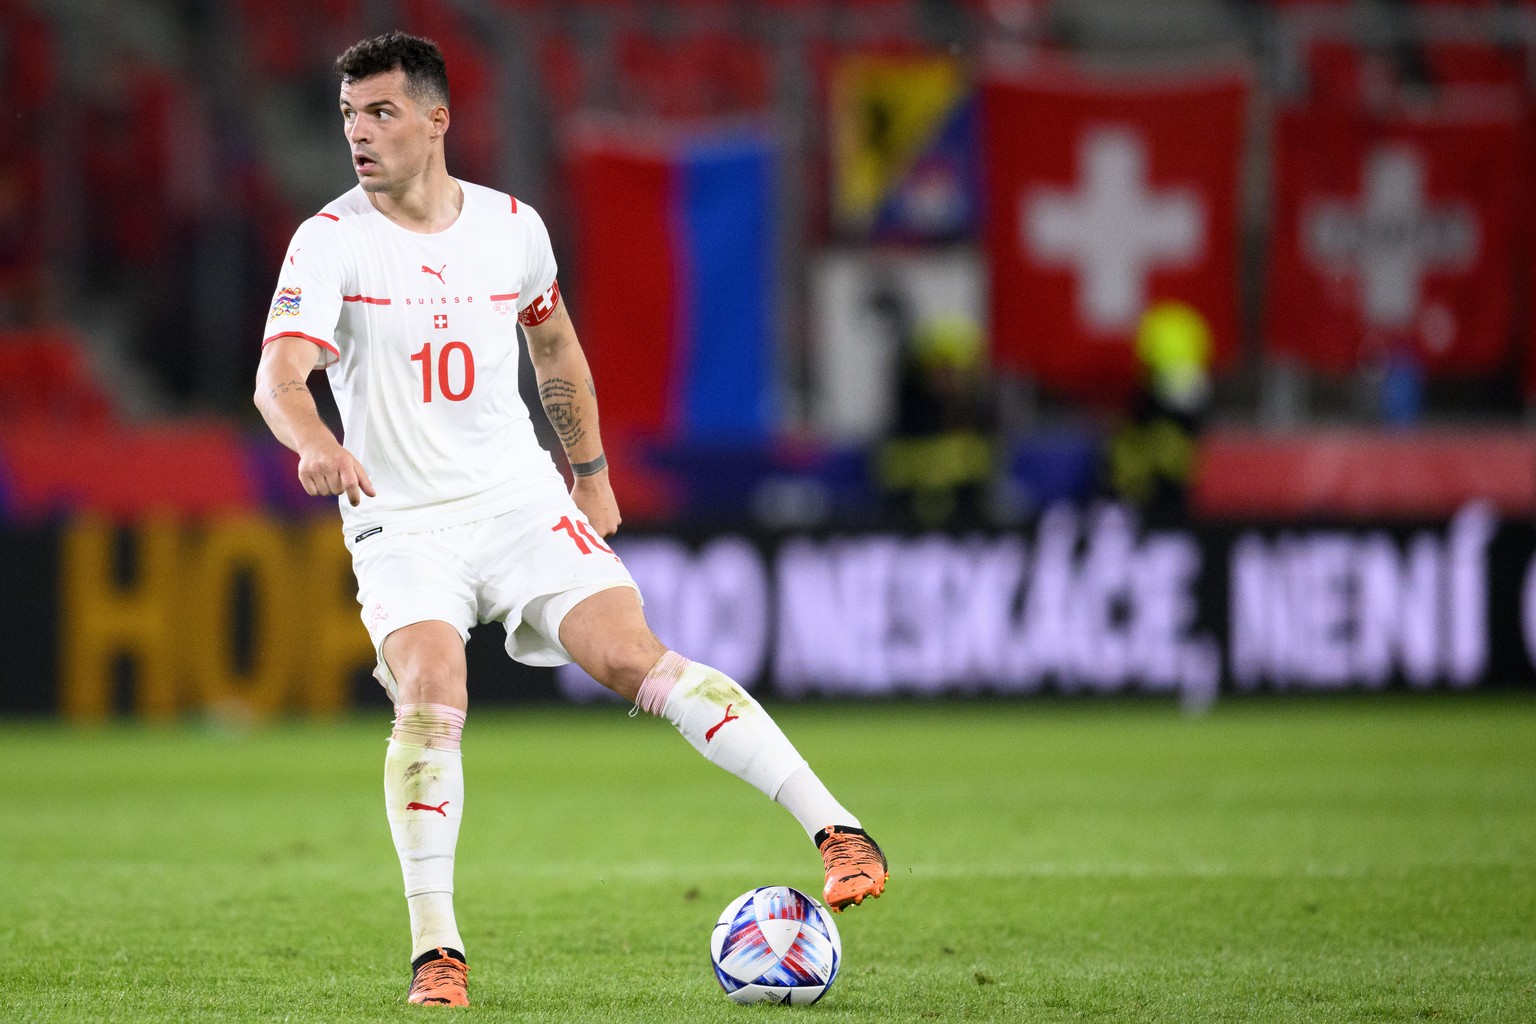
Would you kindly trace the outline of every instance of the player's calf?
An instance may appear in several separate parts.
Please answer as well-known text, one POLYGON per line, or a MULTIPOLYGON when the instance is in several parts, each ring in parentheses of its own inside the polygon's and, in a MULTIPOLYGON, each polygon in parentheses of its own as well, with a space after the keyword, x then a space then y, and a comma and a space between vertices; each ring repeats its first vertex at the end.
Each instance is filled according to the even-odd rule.
POLYGON ((651 670, 637 693, 637 707, 670 721, 691 745, 711 762, 749 783, 774 800, 785 781, 806 763, 766 711, 731 678, 712 668, 667 650, 651 670))

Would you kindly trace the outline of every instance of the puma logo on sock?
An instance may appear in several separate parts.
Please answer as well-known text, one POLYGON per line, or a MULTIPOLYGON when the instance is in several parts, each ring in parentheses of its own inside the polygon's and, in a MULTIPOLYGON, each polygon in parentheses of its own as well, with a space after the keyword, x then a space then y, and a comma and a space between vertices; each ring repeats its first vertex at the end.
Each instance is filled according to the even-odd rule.
POLYGON ((412 801, 407 804, 406 809, 411 810, 434 811, 445 817, 446 813, 443 809, 450 801, 445 801, 437 806, 412 801))
POLYGON ((737 720, 739 716, 730 714, 733 704, 727 704, 724 717, 721 721, 710 728, 705 734, 706 743, 710 741, 718 730, 730 721, 737 720))

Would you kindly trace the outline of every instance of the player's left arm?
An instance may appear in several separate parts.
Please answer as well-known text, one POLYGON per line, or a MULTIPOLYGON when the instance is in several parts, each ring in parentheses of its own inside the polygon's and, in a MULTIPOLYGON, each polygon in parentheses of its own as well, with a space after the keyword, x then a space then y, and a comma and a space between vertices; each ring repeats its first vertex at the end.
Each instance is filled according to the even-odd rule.
POLYGON ((551 312, 537 324, 523 323, 541 403, 562 444, 573 470, 572 499, 602 537, 612 536, 622 522, 611 485, 599 431, 596 393, 590 368, 564 303, 558 301, 551 312))

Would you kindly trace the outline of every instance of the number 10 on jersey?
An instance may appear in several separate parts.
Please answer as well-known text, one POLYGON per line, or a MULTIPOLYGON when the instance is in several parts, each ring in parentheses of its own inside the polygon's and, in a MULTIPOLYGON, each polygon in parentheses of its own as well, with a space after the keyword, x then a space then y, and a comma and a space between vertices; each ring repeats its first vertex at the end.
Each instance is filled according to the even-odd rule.
POLYGON ((432 402, 434 390, 440 391, 443 396, 450 401, 462 401, 471 394, 475 381, 475 366, 472 352, 468 345, 461 341, 451 341, 441 347, 434 364, 432 343, 428 342, 416 353, 410 356, 411 362, 421 362, 423 404, 432 402), (462 387, 456 391, 450 382, 450 369, 455 360, 462 365, 462 387))

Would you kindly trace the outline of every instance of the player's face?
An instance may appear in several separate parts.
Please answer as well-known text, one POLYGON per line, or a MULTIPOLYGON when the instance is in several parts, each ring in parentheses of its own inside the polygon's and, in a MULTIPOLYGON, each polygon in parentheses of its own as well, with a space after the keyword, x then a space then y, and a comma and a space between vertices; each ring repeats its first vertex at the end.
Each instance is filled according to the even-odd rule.
POLYGON ((417 103, 408 92, 406 76, 401 69, 354 81, 343 82, 340 91, 340 105, 355 172, 363 188, 370 192, 388 192, 419 176, 427 166, 433 141, 438 135, 433 108, 417 103))

